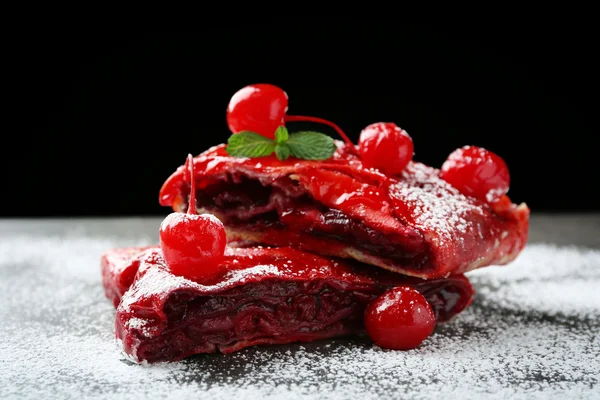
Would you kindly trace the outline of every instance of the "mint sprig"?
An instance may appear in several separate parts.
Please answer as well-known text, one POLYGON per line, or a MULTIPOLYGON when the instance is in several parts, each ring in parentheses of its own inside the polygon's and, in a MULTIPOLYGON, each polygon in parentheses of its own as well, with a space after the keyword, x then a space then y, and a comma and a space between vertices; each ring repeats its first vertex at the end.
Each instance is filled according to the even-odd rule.
POLYGON ((270 155, 274 150, 275 146, 275 142, 270 139, 256 133, 248 131, 243 131, 230 137, 228 141, 227 151, 229 155, 234 155, 237 157, 258 157, 270 155))
POLYGON ((330 158, 336 149, 335 143, 332 138, 319 132, 309 131, 303 131, 292 134, 287 141, 286 144, 289 148, 291 154, 298 158, 309 160, 321 160, 330 158))
POLYGON ((274 140, 265 137, 256 133, 248 131, 244 131, 230 136, 226 150, 228 154, 234 157, 241 157, 254 158, 267 156, 274 153, 278 159, 283 161, 292 156, 299 159, 310 160, 324 160, 330 158, 336 150, 336 146, 334 140, 330 137, 322 133, 310 131, 295 132, 290 134, 285 126, 279 126, 276 131, 274 140))

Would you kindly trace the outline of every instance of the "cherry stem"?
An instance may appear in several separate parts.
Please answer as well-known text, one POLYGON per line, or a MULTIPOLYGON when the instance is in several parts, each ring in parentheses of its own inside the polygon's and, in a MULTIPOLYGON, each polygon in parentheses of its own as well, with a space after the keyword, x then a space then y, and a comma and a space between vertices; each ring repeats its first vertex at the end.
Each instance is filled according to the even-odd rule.
POLYGON ((324 124, 329 126, 335 130, 343 139, 346 143, 354 148, 354 144, 353 143, 342 130, 339 126, 327 120, 315 117, 306 116, 290 115, 286 115, 285 118, 286 122, 301 121, 312 122, 324 124))
POLYGON ((194 171, 194 165, 193 158, 192 154, 188 154, 186 162, 186 166, 190 174, 190 190, 189 203, 187 213, 190 214, 197 214, 196 207, 196 183, 194 171))

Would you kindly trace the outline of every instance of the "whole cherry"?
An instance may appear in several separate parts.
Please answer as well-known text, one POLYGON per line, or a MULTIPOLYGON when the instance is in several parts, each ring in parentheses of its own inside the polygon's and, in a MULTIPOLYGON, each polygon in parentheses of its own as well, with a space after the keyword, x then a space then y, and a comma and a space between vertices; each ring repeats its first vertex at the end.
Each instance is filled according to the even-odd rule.
POLYGON ((414 150, 414 145, 412 139, 405 130, 393 123, 378 122, 370 125, 362 130, 359 139, 359 150, 363 165, 369 168, 376 168, 388 175, 396 175, 402 172, 413 158, 414 150))
POLYGON ((493 152, 477 146, 465 146, 452 152, 443 164, 440 171, 440 177, 459 190, 463 194, 474 197, 484 202, 493 204, 502 199, 509 189, 510 183, 510 176, 508 168, 504 160, 493 152))
POLYGON ((222 272, 220 265, 226 246, 226 235, 224 227, 221 221, 212 215, 208 214, 198 215, 196 211, 196 194, 193 158, 191 154, 187 158, 186 165, 190 174, 191 185, 190 190, 189 205, 187 213, 174 212, 168 215, 161 224, 159 231, 160 244, 166 263, 173 274, 182 276, 200 282, 213 279, 222 272))
POLYGON ((425 339, 431 335, 435 327, 436 320, 430 305, 420 292, 410 286, 399 286, 385 292, 368 305, 365 311, 365 327, 370 337, 376 345, 386 349, 407 350, 418 347, 425 339))
POLYGON ((354 148, 354 144, 337 125, 327 120, 315 117, 287 115, 288 105, 288 95, 284 90, 274 85, 262 83, 245 86, 233 95, 227 108, 226 116, 228 127, 233 134, 248 131, 254 132, 273 140, 276 129, 287 122, 298 121, 321 123, 331 127, 342 137, 345 142, 354 148))
POLYGON ((228 126, 232 133, 238 133, 242 131, 251 131, 272 139, 277 128, 285 123, 285 115, 288 109, 288 96, 283 90, 276 86, 269 84, 255 84, 246 86, 235 93, 232 97, 227 108, 226 118, 228 126))

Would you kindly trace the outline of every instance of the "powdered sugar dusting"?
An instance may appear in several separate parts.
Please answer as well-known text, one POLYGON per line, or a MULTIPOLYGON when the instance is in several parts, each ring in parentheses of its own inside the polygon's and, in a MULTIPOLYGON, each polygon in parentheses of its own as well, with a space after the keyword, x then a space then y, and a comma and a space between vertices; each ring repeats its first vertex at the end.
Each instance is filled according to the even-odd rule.
POLYGON ((281 275, 280 271, 277 267, 270 265, 258 265, 251 268, 247 268, 243 270, 234 270, 229 272, 227 276, 227 280, 231 280, 243 282, 252 277, 253 276, 259 276, 267 274, 267 275, 274 276, 281 275))
POLYGON ((566 316, 575 316, 591 318, 600 315, 600 292, 598 284, 600 280, 600 250, 582 251, 575 247, 559 247, 552 245, 532 245, 516 259, 509 267, 491 267, 473 271, 468 275, 472 283, 480 284, 478 291, 486 303, 499 304, 506 308, 524 311, 533 309, 545 313, 559 313, 566 316))
POLYGON ((423 164, 412 162, 403 173, 402 180, 390 188, 390 197, 403 200, 409 208, 414 209, 415 225, 427 231, 435 231, 439 236, 432 239, 439 241, 438 245, 442 246, 446 243, 462 239, 464 233, 473 228, 465 217, 468 214, 482 214, 481 209, 470 201, 455 188, 445 182, 435 173, 434 169, 423 164))
POLYGON ((180 398, 240 399, 271 398, 288 400, 299 399, 460 398, 549 399, 554 398, 597 399, 600 391, 600 298, 594 288, 600 287, 600 251, 547 245, 531 245, 509 266, 482 269, 469 274, 478 293, 473 306, 450 323, 439 327, 420 349, 405 352, 385 351, 359 340, 323 341, 309 344, 252 348, 226 356, 216 354, 195 357, 180 363, 149 365, 132 365, 119 351, 114 338, 114 309, 102 292, 99 265, 99 257, 108 247, 151 244, 134 240, 116 240, 87 236, 24 236, 0 234, 0 287, 2 328, 0 332, 0 399, 128 398, 151 399, 180 398))

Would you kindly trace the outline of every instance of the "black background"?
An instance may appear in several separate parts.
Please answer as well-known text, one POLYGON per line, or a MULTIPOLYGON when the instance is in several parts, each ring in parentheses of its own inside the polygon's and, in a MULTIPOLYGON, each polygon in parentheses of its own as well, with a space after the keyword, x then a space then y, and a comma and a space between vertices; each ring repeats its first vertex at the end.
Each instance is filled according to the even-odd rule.
MULTIPOLYGON (((232 94, 249 83, 266 82, 281 86, 290 96, 289 113, 322 117, 334 121, 355 141, 362 127, 377 121, 394 121, 409 132, 415 144, 415 159, 439 167, 451 151, 466 144, 483 146, 503 156, 511 170, 511 197, 516 202, 526 201, 533 211, 583 211, 600 209, 595 196, 598 166, 591 115, 596 105, 592 79, 596 69, 592 62, 596 52, 592 28, 584 23, 539 24, 407 25, 389 20, 306 18, 281 24, 274 18, 232 21, 195 32, 159 32, 141 33, 38 30, 19 37, 11 81, 17 90, 11 94, 11 106, 2 148, 3 186, 1 216, 96 216, 165 214, 170 211, 158 205, 158 192, 165 179, 184 161, 188 152, 196 155, 208 147, 228 140, 225 109, 232 94)), ((333 135, 327 127, 310 126, 333 135)), ((290 130, 306 126, 289 124, 290 130)))

